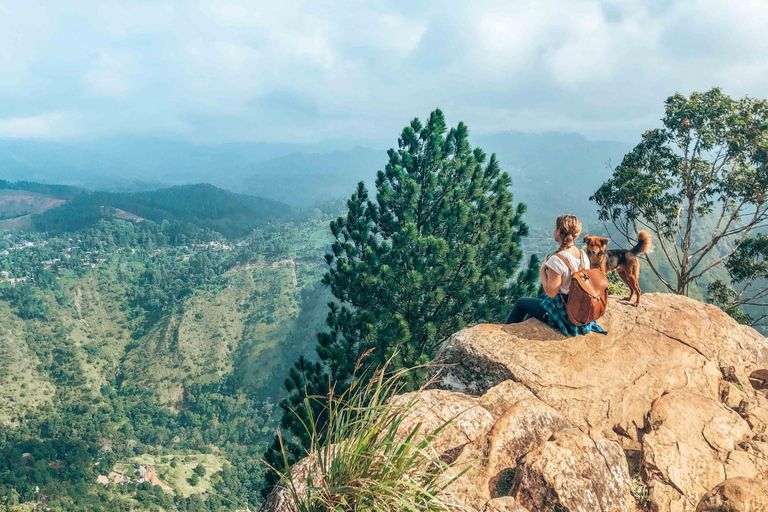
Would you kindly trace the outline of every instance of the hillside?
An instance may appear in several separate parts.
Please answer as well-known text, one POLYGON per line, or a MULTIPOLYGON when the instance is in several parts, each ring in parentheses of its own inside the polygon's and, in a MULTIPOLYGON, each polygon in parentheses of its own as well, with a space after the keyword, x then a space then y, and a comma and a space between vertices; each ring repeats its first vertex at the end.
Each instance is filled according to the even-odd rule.
POLYGON ((264 198, 238 194, 206 184, 185 185, 149 191, 126 193, 92 192, 70 187, 59 187, 29 182, 5 183, 5 189, 0 197, 0 220, 7 219, 0 227, 20 229, 12 221, 31 214, 20 227, 55 233, 77 231, 88 227, 105 218, 116 217, 139 222, 146 219, 158 222, 168 221, 216 231, 230 238, 243 237, 262 224, 279 220, 290 212, 290 208, 284 204, 264 198))
POLYGON ((297 223, 278 224, 253 233, 240 243, 189 237, 183 244, 171 243, 173 225, 105 219, 67 239, 34 233, 6 234, 2 240, 10 248, 0 259, 0 383, 0 495, 18 494, 21 502, 40 498, 69 510, 85 510, 97 503, 112 510, 134 507, 156 510, 195 510, 199 502, 236 504, 242 509, 257 502, 262 470, 257 458, 273 435, 276 405, 283 395, 282 379, 294 358, 311 351, 326 314, 327 293, 318 284, 324 265, 322 256, 328 244, 327 218, 316 217, 297 223), (157 492, 140 486, 134 473, 144 465, 150 467, 170 492, 157 492), (123 477, 132 482, 126 487, 109 486, 123 477), (196 476, 197 465, 205 468, 203 476, 196 476), (96 482, 106 478, 107 488, 96 482))
MULTIPOLYGON (((448 491, 448 498, 472 511, 554 512, 558 511, 761 512, 768 506, 768 340, 749 327, 742 326, 715 307, 672 294, 648 294, 638 309, 614 300, 601 322, 609 333, 568 338, 534 319, 512 325, 482 324, 457 332, 445 342, 427 376, 435 379, 435 387, 397 399, 399 403, 415 400, 397 431, 410 435, 418 427, 418 436, 427 436, 439 427, 432 445, 442 460, 457 464, 443 476, 457 478, 448 491)), ((276 489, 261 512, 288 512, 291 499, 285 488, 276 489)), ((297 463, 295 476, 298 487, 306 483, 307 474, 297 463)))

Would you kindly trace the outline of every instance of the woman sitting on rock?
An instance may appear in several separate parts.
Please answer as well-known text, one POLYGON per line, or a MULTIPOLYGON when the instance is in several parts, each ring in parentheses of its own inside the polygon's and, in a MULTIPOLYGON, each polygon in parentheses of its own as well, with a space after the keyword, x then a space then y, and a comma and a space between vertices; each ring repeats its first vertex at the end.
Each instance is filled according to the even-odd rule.
MULTIPOLYGON (((583 326, 577 326, 569 321, 566 310, 566 304, 573 274, 568 267, 560 258, 551 253, 545 259, 540 269, 540 277, 544 293, 536 297, 525 297, 518 300, 507 318, 506 324, 519 323, 530 317, 536 318, 544 322, 570 336, 595 332, 606 333, 595 321, 583 326)), ((559 245, 558 253, 564 256, 575 270, 588 269, 590 265, 589 260, 584 252, 575 246, 575 241, 581 233, 582 225, 574 215, 561 215, 555 220, 554 239, 559 245)))

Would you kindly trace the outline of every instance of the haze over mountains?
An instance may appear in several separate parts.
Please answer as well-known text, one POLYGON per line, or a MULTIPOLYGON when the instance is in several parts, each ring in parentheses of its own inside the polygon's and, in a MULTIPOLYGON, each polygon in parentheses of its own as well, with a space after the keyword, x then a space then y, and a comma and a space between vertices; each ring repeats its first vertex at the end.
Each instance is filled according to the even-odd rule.
MULTIPOLYGON (((377 171, 383 169, 387 161, 386 148, 343 147, 337 144, 306 145, 254 143, 234 143, 215 146, 200 146, 189 142, 159 139, 123 138, 75 142, 0 140, 0 178, 72 185, 97 190, 130 192, 183 184, 208 183, 237 192, 271 199, 297 207, 305 207, 349 196, 358 181, 364 180, 371 189, 377 171)), ((618 163, 631 146, 626 143, 607 141, 592 141, 573 133, 551 133, 532 134, 510 132, 476 137, 473 142, 489 154, 496 153, 503 168, 511 174, 516 200, 528 203, 529 212, 546 213, 540 207, 549 205, 549 188, 568 187, 569 192, 561 208, 581 215, 594 216, 594 207, 586 199, 610 173, 606 163, 618 163)))

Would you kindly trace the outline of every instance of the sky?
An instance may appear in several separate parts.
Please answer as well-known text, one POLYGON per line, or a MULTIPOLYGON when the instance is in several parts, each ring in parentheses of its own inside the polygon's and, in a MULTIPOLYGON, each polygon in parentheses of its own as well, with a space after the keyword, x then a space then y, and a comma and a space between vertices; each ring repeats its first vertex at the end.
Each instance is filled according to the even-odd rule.
POLYGON ((768 2, 761 0, 601 1, 579 0, 509 0, 435 1, 319 0, 87 1, 0 0, 0 138, 74 140, 129 136, 173 138, 209 144, 243 141, 315 143, 330 140, 359 144, 392 142, 412 117, 424 118, 438 106, 452 125, 463 120, 475 134, 509 131, 539 132, 544 131, 579 132, 592 139, 636 141, 644 130, 658 126, 664 99, 677 91, 686 94, 719 86, 729 95, 768 98, 768 2))

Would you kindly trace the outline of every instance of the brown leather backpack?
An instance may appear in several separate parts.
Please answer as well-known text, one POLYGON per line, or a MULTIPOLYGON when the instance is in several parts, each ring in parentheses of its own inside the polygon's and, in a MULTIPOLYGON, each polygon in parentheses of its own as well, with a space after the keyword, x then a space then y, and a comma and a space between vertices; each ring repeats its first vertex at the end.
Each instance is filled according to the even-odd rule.
POLYGON ((563 255, 555 253, 562 260, 571 272, 573 276, 569 290, 566 310, 569 320, 577 326, 583 326, 602 317, 606 310, 608 303, 608 293, 609 281, 600 268, 575 270, 568 260, 563 255))

